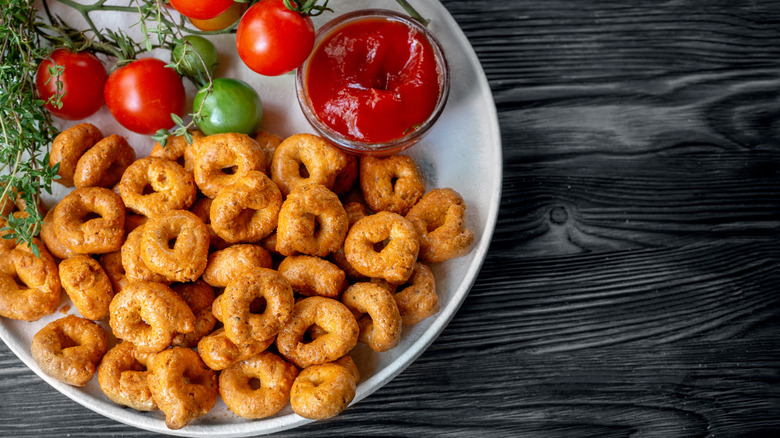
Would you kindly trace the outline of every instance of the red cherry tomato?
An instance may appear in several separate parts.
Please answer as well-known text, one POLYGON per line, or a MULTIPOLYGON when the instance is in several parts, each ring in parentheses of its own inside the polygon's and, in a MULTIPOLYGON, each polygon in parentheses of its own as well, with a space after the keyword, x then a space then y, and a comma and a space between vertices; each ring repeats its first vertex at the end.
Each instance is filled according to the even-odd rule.
POLYGON ((185 90, 180 77, 172 68, 166 68, 163 61, 153 58, 144 58, 132 62, 114 71, 108 78, 105 85, 105 102, 110 112, 121 125, 132 131, 143 134, 154 134, 158 129, 169 128, 174 124, 171 118, 171 112, 180 116, 184 113, 186 100, 185 90))
POLYGON ((62 84, 60 103, 63 105, 59 108, 49 103, 44 107, 53 114, 63 119, 74 120, 82 119, 94 113, 104 104, 103 89, 107 76, 106 69, 97 57, 87 52, 74 53, 64 48, 60 48, 53 51, 49 59, 45 59, 39 64, 36 75, 36 87, 39 98, 46 101, 57 93, 57 78, 51 76, 48 68, 54 64, 65 67, 58 79, 62 84))
POLYGON ((239 20, 248 7, 246 3, 234 3, 231 7, 221 14, 211 19, 201 20, 190 18, 189 19, 193 26, 203 31, 218 31, 230 27, 239 20))
POLYGON ((289 9, 284 5, 283 0, 262 0, 249 8, 239 23, 236 35, 237 51, 243 62, 252 70, 263 75, 272 76, 279 75, 292 71, 301 65, 309 55, 313 47, 315 36, 314 26, 310 17, 305 17, 289 9))
POLYGON ((169 0, 171 6, 185 16, 191 18, 202 20, 210 19, 216 17, 224 12, 233 5, 234 0, 169 0))

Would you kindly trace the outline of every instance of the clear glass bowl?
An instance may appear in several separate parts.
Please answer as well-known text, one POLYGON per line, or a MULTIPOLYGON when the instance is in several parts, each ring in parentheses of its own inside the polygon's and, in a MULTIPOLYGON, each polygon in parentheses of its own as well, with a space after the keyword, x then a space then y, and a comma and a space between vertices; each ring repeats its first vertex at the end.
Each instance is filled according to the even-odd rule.
POLYGON ((347 13, 335 18, 324 25, 317 31, 313 52, 317 51, 321 42, 333 32, 344 25, 361 20, 378 18, 401 22, 412 28, 416 29, 427 38, 433 49, 436 58, 440 89, 438 100, 434 109, 428 118, 415 129, 402 136, 386 142, 367 142, 351 139, 336 131, 321 121, 313 108, 307 89, 307 78, 311 56, 296 72, 296 92, 299 104, 306 118, 319 134, 341 149, 349 153, 364 155, 390 155, 404 150, 419 142, 430 129, 442 113, 448 98, 450 86, 450 74, 445 55, 440 43, 432 33, 420 23, 408 16, 390 10, 378 9, 366 9, 347 13))

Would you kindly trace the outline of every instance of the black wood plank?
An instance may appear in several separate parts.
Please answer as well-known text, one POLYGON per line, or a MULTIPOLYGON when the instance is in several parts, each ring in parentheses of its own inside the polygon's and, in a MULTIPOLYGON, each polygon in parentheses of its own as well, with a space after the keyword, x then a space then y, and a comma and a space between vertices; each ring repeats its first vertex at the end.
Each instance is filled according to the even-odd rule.
MULTIPOLYGON (((436 342, 399 377, 337 418, 296 429, 278 436, 341 436, 718 437, 780 437, 780 277, 777 268, 780 257, 780 148, 780 1, 525 1, 444 0, 445 5, 470 39, 490 81, 499 113, 505 157, 502 208, 488 258, 466 302, 436 342)), ((50 389, 0 344, 0 436, 146 436, 150 434, 101 417, 50 389)))

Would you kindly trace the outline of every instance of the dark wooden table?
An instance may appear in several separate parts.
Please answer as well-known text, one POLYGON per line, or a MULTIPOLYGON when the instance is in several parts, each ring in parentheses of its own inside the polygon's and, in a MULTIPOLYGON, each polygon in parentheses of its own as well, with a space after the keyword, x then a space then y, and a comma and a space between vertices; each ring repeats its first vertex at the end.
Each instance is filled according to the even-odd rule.
MULTIPOLYGON (((467 300, 438 340, 398 378, 333 420, 296 429, 281 436, 405 436, 690 437, 780 437, 780 67, 780 1, 547 1, 445 0, 444 4, 466 33, 483 64, 497 103, 504 148, 504 179, 501 211, 489 254, 467 300)), ((0 436, 149 436, 146 432, 101 417, 52 390, 0 343, 0 436)))

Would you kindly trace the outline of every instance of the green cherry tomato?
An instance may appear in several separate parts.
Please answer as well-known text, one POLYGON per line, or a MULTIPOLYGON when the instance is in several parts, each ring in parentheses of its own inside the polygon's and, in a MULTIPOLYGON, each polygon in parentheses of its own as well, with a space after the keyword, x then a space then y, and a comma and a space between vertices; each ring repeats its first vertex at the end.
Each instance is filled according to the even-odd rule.
POLYGON ((202 104, 202 119, 198 125, 203 134, 210 135, 218 133, 235 132, 251 135, 258 130, 263 114, 262 102, 256 91, 248 84, 239 80, 228 78, 218 78, 213 80, 213 91, 206 97, 206 87, 199 90, 195 97, 193 105, 194 111, 198 111, 202 104))
POLYGON ((203 71, 203 65, 197 55, 200 54, 208 70, 209 74, 213 74, 213 70, 217 62, 217 52, 213 43, 204 37, 196 35, 188 35, 183 38, 191 45, 183 43, 178 43, 174 48, 172 54, 172 62, 177 65, 180 73, 194 79, 202 78, 205 80, 206 76, 203 71))

